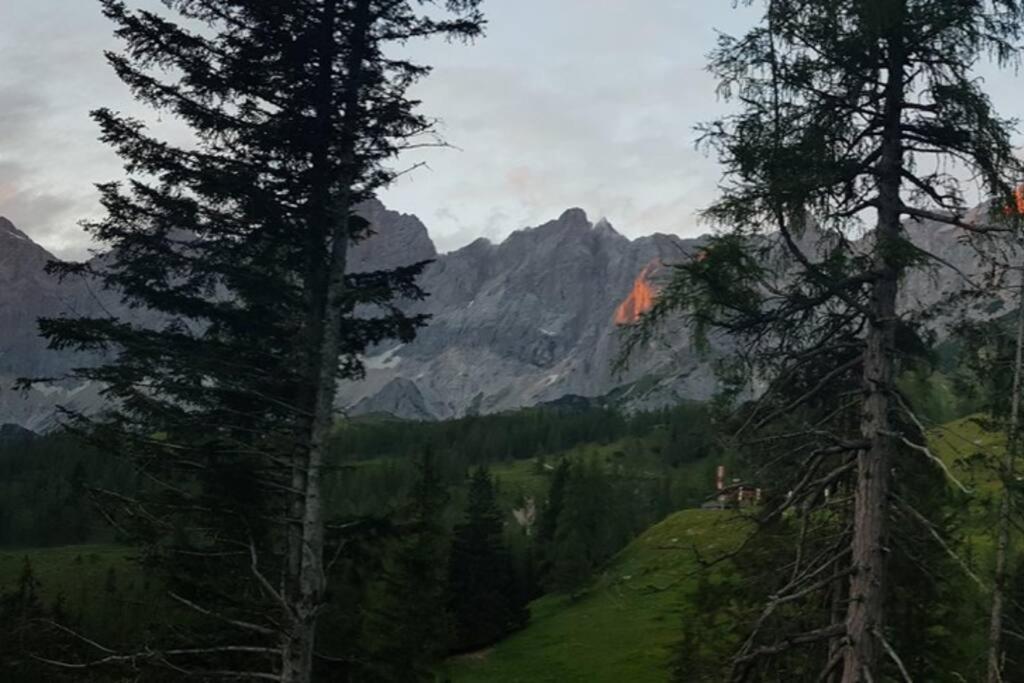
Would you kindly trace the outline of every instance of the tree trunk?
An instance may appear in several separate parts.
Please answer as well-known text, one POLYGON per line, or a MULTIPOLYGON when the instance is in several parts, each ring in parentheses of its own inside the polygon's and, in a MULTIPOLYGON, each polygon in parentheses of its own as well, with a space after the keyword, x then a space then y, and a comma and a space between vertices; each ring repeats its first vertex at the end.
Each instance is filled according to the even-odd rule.
POLYGON ((899 38, 888 40, 889 53, 885 97, 885 125, 879 166, 878 221, 874 236, 873 263, 877 273, 869 306, 871 319, 866 334, 863 371, 865 397, 861 421, 861 434, 870 446, 858 453, 851 560, 853 568, 846 619, 847 646, 843 666, 842 683, 868 683, 882 680, 879 669, 883 649, 880 638, 883 631, 885 612, 888 516, 893 444, 890 414, 894 367, 896 304, 901 267, 895 246, 901 238, 902 199, 900 194, 903 153, 900 127, 903 107, 903 57, 899 38))
POLYGON ((862 419, 862 434, 872 445, 858 454, 852 553, 853 573, 850 583, 849 604, 846 619, 848 645, 844 662, 842 683, 861 683, 868 680, 864 672, 875 673, 882 649, 875 633, 880 631, 884 622, 884 607, 888 503, 890 483, 891 449, 888 391, 893 377, 892 345, 897 285, 894 276, 876 283, 872 308, 878 320, 869 328, 864 364, 864 378, 867 392, 862 419))
POLYGON ((319 187, 314 187, 311 202, 316 205, 313 234, 330 237, 330 251, 325 278, 313 277, 310 284, 313 288, 325 286, 326 292, 314 292, 312 299, 322 301, 322 308, 313 311, 307 324, 319 333, 314 335, 314 398, 307 450, 296 454, 293 469, 296 502, 289 548, 288 571, 298 571, 289 577, 287 628, 283 638, 281 683, 310 683, 312 676, 317 618, 323 605, 327 581, 324 563, 324 516, 322 494, 322 473, 327 445, 333 425, 346 291, 347 254, 351 237, 349 221, 352 204, 352 185, 355 181, 355 154, 363 76, 363 63, 371 23, 370 0, 360 0, 348 38, 343 88, 336 80, 334 70, 337 48, 335 35, 337 6, 336 0, 326 0, 324 7, 321 59, 318 88, 317 117, 323 151, 314 158, 314 176, 319 187), (339 156, 343 167, 340 196, 333 196, 326 151, 337 133, 340 144, 339 156), (333 125, 339 91, 344 92, 344 105, 340 130, 333 125))
POLYGON ((1011 503, 1008 487, 1013 478, 1015 463, 1019 450, 1019 425, 1022 361, 1024 357, 1024 269, 1021 269, 1017 301, 1017 315, 1016 344, 1012 388, 1011 409, 1006 450, 1000 473, 1002 485, 997 526, 997 540, 994 584, 990 616, 989 632, 988 683, 1002 683, 1002 647, 1003 617, 1010 537, 1011 513, 1011 503))

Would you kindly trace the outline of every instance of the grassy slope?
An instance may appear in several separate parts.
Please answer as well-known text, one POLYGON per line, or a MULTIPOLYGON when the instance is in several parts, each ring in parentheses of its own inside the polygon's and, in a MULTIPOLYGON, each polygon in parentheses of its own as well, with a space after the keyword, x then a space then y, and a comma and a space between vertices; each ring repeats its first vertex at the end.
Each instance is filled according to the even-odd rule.
MULTIPOLYGON (((528 681, 603 682, 634 681, 641 683, 667 680, 672 649, 681 638, 681 623, 692 607, 688 602, 695 588, 697 563, 691 550, 665 551, 662 547, 693 544, 706 555, 724 552, 740 541, 744 531, 736 519, 715 511, 684 510, 653 527, 623 551, 583 598, 575 603, 563 596, 547 596, 533 603, 531 624, 490 650, 452 660, 446 672, 455 683, 524 683, 528 681)), ((929 435, 930 445, 956 478, 971 491, 970 501, 961 518, 976 569, 990 565, 991 541, 988 533, 991 523, 992 498, 999 488, 989 464, 1003 453, 1006 439, 1000 434, 987 432, 975 417, 953 421, 929 435)), ((724 658, 732 644, 719 641, 724 658)), ((709 642, 719 635, 709 634, 709 642)))
POLYGON ((930 444, 935 452, 950 469, 951 473, 972 491, 972 496, 982 498, 989 497, 998 491, 999 486, 995 468, 996 463, 995 458, 1001 458, 1005 453, 1006 442, 1004 433, 987 431, 980 416, 968 416, 948 423, 933 431, 929 436, 930 444))
POLYGON ((744 523, 728 511, 687 510, 675 514, 648 530, 621 552, 585 595, 574 601, 564 596, 547 596, 531 604, 531 625, 488 651, 451 660, 446 673, 455 683, 582 682, 596 683, 664 681, 674 645, 679 641, 681 618, 697 585, 698 562, 694 547, 708 560, 728 552, 742 539, 744 523))
POLYGON ((969 491, 965 507, 958 512, 958 520, 961 524, 973 569, 982 573, 992 565, 994 549, 993 531, 1001 488, 997 474, 1000 461, 1005 456, 1006 444, 1005 434, 986 430, 984 422, 979 416, 969 416, 954 421, 934 430, 930 435, 930 444, 935 454, 946 464, 950 476, 969 491))

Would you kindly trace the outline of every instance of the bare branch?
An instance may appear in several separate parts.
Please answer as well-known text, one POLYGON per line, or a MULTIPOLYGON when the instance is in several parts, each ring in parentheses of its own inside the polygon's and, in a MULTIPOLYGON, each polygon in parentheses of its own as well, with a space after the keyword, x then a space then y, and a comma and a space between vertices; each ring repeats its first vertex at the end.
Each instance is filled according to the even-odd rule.
POLYGON ((885 638, 879 629, 875 628, 873 632, 876 638, 878 638, 887 654, 896 665, 906 683, 914 683, 904 664, 894 649, 885 638))
POLYGON ((254 623, 237 620, 202 607, 173 592, 168 592, 169 596, 176 601, 202 614, 222 621, 242 629, 252 631, 263 635, 272 636, 277 635, 274 630, 254 623))
POLYGON ((933 538, 947 554, 958 563, 963 571, 981 588, 986 591, 989 590, 985 583, 973 572, 967 564, 941 537, 935 529, 933 524, 906 501, 899 497, 894 495, 895 500, 916 520, 923 525, 933 538))

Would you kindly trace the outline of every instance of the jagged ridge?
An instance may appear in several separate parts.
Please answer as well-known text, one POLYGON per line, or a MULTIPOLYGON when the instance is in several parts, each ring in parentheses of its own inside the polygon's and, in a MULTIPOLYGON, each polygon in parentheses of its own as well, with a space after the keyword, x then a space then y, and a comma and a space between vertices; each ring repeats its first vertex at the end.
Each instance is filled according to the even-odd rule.
MULTIPOLYGON (((431 323, 412 344, 374 349, 367 359, 367 380, 341 386, 341 406, 353 413, 385 413, 416 419, 437 419, 539 404, 568 395, 598 397, 614 391, 633 408, 709 397, 716 387, 711 365, 691 348, 685 328, 668 330, 671 344, 655 344, 638 355, 625 372, 617 373, 613 366, 621 347, 622 331, 615 320, 646 305, 650 292, 667 273, 660 265, 682 260, 703 241, 660 234, 629 240, 603 219, 593 224, 582 209, 574 208, 542 225, 517 231, 498 245, 482 239, 450 253, 438 254, 425 226, 414 216, 391 211, 375 201, 362 209, 377 233, 352 250, 352 270, 369 270, 433 259, 421 281, 430 299, 413 307, 432 316, 431 323)), ((57 376, 87 357, 47 351, 35 328, 35 318, 71 312, 145 316, 146 312, 128 311, 114 294, 85 281, 58 282, 42 270, 50 255, 5 219, 0 219, 0 400, 0 423, 9 422, 39 430, 53 425, 53 406, 65 401, 79 407, 99 406, 98 388, 55 384, 22 397, 7 389, 13 376, 57 376)), ((917 223, 908 227, 916 242, 967 271, 975 269, 970 252, 951 231, 917 223)), ((906 307, 928 303, 958 284, 958 276, 950 271, 933 278, 925 273, 908 279, 902 295, 906 307)))

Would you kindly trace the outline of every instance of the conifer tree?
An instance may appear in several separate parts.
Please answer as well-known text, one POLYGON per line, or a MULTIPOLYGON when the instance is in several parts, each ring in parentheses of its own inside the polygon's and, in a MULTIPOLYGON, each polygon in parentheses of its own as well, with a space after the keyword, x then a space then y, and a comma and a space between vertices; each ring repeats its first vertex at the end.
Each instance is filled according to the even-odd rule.
MULTIPOLYGON (((616 536, 630 506, 620 505, 607 475, 593 461, 575 465, 565 484, 564 498, 551 548, 551 563, 547 583, 555 590, 575 595, 591 577, 595 569, 621 546, 616 536)), ((632 534, 628 532, 622 535, 624 541, 632 534)))
POLYGON ((381 587, 371 599, 372 614, 365 627, 364 637, 367 641, 370 661, 365 680, 394 681, 434 681, 432 665, 446 651, 448 631, 446 596, 447 560, 449 538, 442 518, 449 497, 429 449, 417 462, 418 477, 412 491, 398 546, 384 568, 381 587))
MULTIPOLYGON (((781 492, 794 491, 769 512, 820 504, 823 491, 850 472, 849 542, 811 562, 798 553, 798 573, 770 600, 766 613, 813 593, 823 573, 846 581, 840 609, 820 625, 775 643, 748 639, 733 671, 735 680, 749 680, 753 661, 827 643, 819 680, 863 683, 908 674, 887 630, 886 599, 892 594, 887 550, 895 546, 890 518, 896 512, 921 525, 930 524, 893 485, 892 473, 902 458, 929 456, 920 421, 894 383, 910 354, 922 344, 913 317, 896 308, 901 280, 910 269, 947 265, 913 240, 905 224, 952 226, 966 234, 1000 230, 987 216, 969 220, 964 192, 944 162, 960 164, 978 177, 996 209, 1006 204, 1022 171, 1010 142, 1011 124, 997 116, 971 70, 988 54, 1002 65, 1014 59, 1024 25, 1024 8, 1015 0, 920 1, 916 0, 765 0, 762 21, 742 38, 723 36, 710 64, 723 94, 738 101, 738 112, 703 127, 703 141, 717 151, 725 167, 722 196, 705 214, 723 230, 697 256, 676 268, 676 275, 640 328, 649 330, 669 313, 683 311, 693 322, 698 339, 723 330, 739 337, 745 368, 770 383, 744 424, 744 433, 789 440, 800 460, 791 484, 774 482, 781 492), (778 428, 801 407, 821 405, 824 397, 838 400, 837 409, 810 422, 778 428), (850 394, 833 393, 851 378, 857 379, 850 394)), ((632 343, 648 338, 642 331, 632 343)))
POLYGON ((554 539, 559 517, 564 507, 566 486, 571 476, 571 462, 563 457, 559 462, 551 478, 547 496, 541 509, 538 522, 537 541, 542 544, 550 543, 554 539))
POLYGON ((593 565, 590 549, 587 544, 583 529, 579 525, 579 516, 569 513, 563 522, 551 548, 551 563, 545 582, 552 591, 568 594, 572 598, 576 597, 592 575, 593 565))
POLYGON ((464 522, 455 527, 449 563, 449 609, 453 624, 453 651, 469 651, 492 644, 509 632, 525 625, 528 616, 523 597, 517 588, 510 556, 503 540, 504 517, 497 503, 494 481, 486 468, 480 466, 472 473, 464 522))
POLYGON ((372 235, 372 228, 355 210, 398 176, 394 157, 410 145, 434 144, 432 121, 419 113, 407 90, 430 70, 396 54, 400 44, 424 38, 470 39, 482 31, 478 0, 165 0, 166 13, 132 9, 122 0, 100 0, 125 48, 106 57, 137 101, 186 123, 193 137, 183 144, 164 140, 144 123, 106 108, 93 113, 102 137, 123 159, 129 180, 98 185, 106 216, 85 226, 110 255, 86 264, 54 264, 52 269, 67 277, 90 276, 144 314, 128 320, 106 316, 43 320, 40 327, 53 348, 74 348, 99 355, 99 363, 72 371, 73 378, 102 385, 112 409, 98 419, 68 412, 67 425, 108 451, 127 457, 153 487, 145 498, 103 493, 108 515, 129 535, 147 546, 146 561, 164 570, 174 601, 195 613, 194 633, 169 646, 151 645, 140 659, 190 673, 307 683, 312 677, 317 618, 328 598, 323 477, 338 379, 359 379, 362 351, 387 339, 409 340, 424 320, 404 313, 399 303, 422 296, 414 281, 423 264, 370 273, 348 272, 349 246, 372 235))

